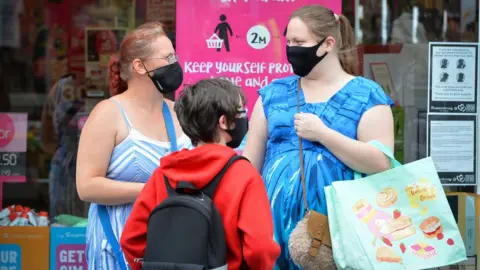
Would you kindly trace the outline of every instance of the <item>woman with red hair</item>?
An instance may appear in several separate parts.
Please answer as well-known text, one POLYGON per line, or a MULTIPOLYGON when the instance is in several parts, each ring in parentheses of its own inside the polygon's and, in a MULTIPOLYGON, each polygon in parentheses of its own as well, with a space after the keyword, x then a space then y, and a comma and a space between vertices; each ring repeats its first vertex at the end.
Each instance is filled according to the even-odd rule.
POLYGON ((77 164, 77 190, 81 199, 92 203, 89 211, 87 233, 87 260, 89 269, 127 269, 127 264, 118 242, 134 202, 155 169, 159 166, 160 158, 178 149, 191 147, 190 139, 183 134, 173 109, 173 103, 164 99, 164 94, 171 93, 178 89, 183 79, 183 72, 171 42, 165 34, 161 24, 153 22, 142 25, 128 33, 121 44, 117 59, 111 61, 109 78, 113 97, 98 104, 91 113, 82 131, 79 146, 77 164))

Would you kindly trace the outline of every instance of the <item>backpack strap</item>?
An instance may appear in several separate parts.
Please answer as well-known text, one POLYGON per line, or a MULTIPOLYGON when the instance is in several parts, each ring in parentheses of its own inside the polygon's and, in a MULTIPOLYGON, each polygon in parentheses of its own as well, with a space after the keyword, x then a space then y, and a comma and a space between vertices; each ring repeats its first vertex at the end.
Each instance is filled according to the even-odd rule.
POLYGON ((244 160, 249 161, 248 159, 242 156, 235 155, 229 159, 220 172, 216 175, 214 179, 207 184, 201 191, 191 183, 184 181, 179 181, 176 188, 173 188, 170 184, 168 179, 164 174, 164 180, 168 196, 172 196, 177 195, 180 191, 185 189, 198 191, 204 194, 210 198, 212 198, 220 181, 230 166, 235 162, 239 160, 244 160))
POLYGON ((212 199, 217 187, 224 175, 232 164, 237 161, 240 160, 245 160, 249 162, 250 161, 246 158, 242 156, 235 155, 234 157, 233 155, 222 169, 215 177, 215 178, 202 189, 202 192, 207 196, 212 199))
POLYGON ((199 192, 201 192, 201 190, 200 190, 193 185, 192 183, 184 181, 179 181, 176 188, 173 188, 170 184, 168 179, 164 174, 164 180, 168 196, 173 196, 178 194, 180 190, 188 189, 191 190, 195 190, 199 192))

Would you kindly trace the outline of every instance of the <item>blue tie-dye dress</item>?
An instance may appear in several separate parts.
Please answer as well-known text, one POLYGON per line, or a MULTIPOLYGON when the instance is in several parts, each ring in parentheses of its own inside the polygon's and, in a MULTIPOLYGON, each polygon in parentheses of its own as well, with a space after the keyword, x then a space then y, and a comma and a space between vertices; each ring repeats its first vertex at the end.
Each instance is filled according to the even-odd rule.
MULTIPOLYGON (((288 250, 288 243, 289 235, 304 215, 301 181, 299 171, 299 145, 293 122, 294 116, 297 111, 297 89, 299 80, 299 76, 289 76, 275 81, 258 91, 262 99, 264 111, 268 124, 268 138, 262 175, 265 182, 271 205, 274 220, 276 241, 280 244, 282 252, 277 262, 276 269, 299 269, 290 258, 288 250)), ((355 77, 326 102, 318 103, 305 103, 303 90, 300 94, 300 108, 301 112, 316 114, 330 128, 352 139, 357 139, 357 128, 362 115, 369 109, 377 105, 393 105, 392 101, 385 93, 379 85, 372 81, 362 77, 355 77)), ((309 207, 327 216, 324 187, 329 185, 334 181, 349 180, 353 178, 353 172, 322 145, 317 142, 303 140, 304 165, 307 184, 309 207)))

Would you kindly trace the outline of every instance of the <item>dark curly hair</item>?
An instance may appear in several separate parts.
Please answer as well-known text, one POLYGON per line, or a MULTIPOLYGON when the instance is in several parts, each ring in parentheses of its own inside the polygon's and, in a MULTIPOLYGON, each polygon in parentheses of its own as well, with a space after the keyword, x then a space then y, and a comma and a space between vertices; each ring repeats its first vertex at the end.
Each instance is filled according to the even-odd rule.
POLYGON ((246 105, 246 98, 241 88, 222 78, 216 78, 214 79, 207 79, 201 80, 192 85, 187 85, 179 96, 175 103, 174 109, 183 131, 191 140, 193 145, 197 146, 200 141, 210 143, 217 141, 217 129, 219 118, 224 114, 230 127, 239 113, 239 109, 240 104, 246 105))

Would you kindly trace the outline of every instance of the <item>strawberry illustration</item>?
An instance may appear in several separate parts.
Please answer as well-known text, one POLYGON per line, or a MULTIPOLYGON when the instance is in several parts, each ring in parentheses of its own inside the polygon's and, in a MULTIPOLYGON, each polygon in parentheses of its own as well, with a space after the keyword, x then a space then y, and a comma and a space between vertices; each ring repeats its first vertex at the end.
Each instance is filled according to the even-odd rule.
POLYGON ((403 254, 404 252, 405 254, 406 248, 405 246, 404 243, 401 243, 400 246, 400 248, 403 254))
POLYGON ((392 246, 392 244, 388 238, 382 237, 382 240, 386 245, 391 246, 392 246))
POLYGON ((394 210, 393 214, 393 218, 396 219, 397 219, 401 216, 401 212, 397 209, 395 210, 394 210))

